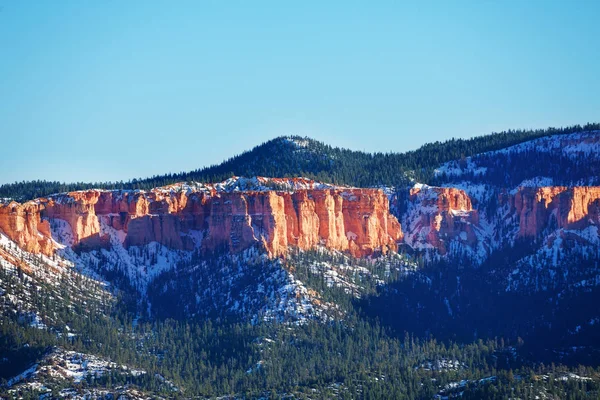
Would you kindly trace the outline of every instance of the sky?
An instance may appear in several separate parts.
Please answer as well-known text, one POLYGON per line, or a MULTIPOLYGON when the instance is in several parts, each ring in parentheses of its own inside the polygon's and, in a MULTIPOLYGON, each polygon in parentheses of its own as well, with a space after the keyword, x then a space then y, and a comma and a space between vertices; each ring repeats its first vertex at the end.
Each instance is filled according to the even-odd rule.
POLYGON ((518 1, 284 1, 82 1, 78 0, 36 1, 0 0, 0 183, 38 179, 72 182, 114 181, 196 169, 219 162, 277 136, 292 134, 311 137, 331 145, 372 152, 404 152, 431 141, 470 137, 508 129, 555 127, 600 121, 600 41, 600 1, 518 1))

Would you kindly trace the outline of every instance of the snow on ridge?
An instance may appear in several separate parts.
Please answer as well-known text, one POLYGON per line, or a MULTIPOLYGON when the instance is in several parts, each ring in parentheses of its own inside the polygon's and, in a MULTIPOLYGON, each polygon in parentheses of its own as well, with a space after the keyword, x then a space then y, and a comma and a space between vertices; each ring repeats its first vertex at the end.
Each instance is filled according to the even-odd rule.
POLYGON ((416 194, 417 198, 417 202, 419 203, 424 200, 436 200, 439 195, 435 189, 440 189, 440 187, 434 186, 430 186, 426 184, 420 183, 415 183, 411 189, 411 193, 416 194))
POLYGON ((280 190, 289 191, 301 190, 324 189, 333 189, 340 188, 345 189, 350 187, 344 186, 339 186, 325 183, 302 177, 292 178, 274 178, 257 176, 249 178, 235 176, 219 183, 206 186, 214 188, 218 192, 258 191, 276 191, 280 190))
MULTIPOLYGON (((10 388, 9 393, 16 395, 19 391, 27 389, 46 392, 39 397, 44 398, 52 392, 51 388, 58 385, 59 389, 69 382, 76 383, 81 383, 90 377, 97 378, 107 374, 118 374, 124 376, 136 377, 147 374, 147 371, 116 363, 104 357, 91 354, 65 350, 60 347, 55 347, 47 354, 40 361, 14 377, 8 380, 6 386, 10 388)), ((154 379, 158 380, 168 391, 179 391, 178 387, 160 375, 155 374, 154 379)), ((71 394, 78 393, 72 388, 67 387, 61 390, 59 396, 71 398, 71 394)), ((105 398, 103 389, 90 388, 102 396, 95 396, 88 392, 89 398, 105 398)), ((131 399, 133 396, 124 396, 131 399)), ((137 395, 132 398, 139 398, 137 395)))
POLYGON ((518 186, 521 187, 536 187, 553 186, 553 179, 549 177, 538 176, 531 179, 527 179, 521 182, 518 186))
POLYGON ((472 174, 475 176, 484 176, 488 169, 477 165, 476 159, 481 156, 491 156, 499 154, 517 154, 532 151, 547 153, 554 152, 560 153, 564 156, 575 159, 582 156, 591 157, 595 159, 600 159, 600 131, 590 131, 568 134, 554 135, 546 136, 534 139, 498 150, 481 153, 461 160, 455 160, 444 163, 438 168, 434 170, 435 176, 447 175, 448 176, 460 176, 464 174, 472 174))
POLYGON ((493 191, 491 191, 489 185, 479 183, 475 183, 468 181, 464 181, 456 183, 445 183, 440 186, 446 188, 451 188, 463 190, 472 200, 477 200, 478 204, 488 200, 493 195, 493 191))
POLYGON ((487 171, 487 167, 478 167, 471 157, 464 158, 464 165, 461 165, 461 161, 456 161, 456 160, 448 162, 436 169, 434 171, 435 176, 443 175, 452 176, 460 176, 467 173, 471 173, 475 176, 481 176, 485 175, 487 171))
POLYGON ((509 192, 514 195, 518 192, 520 188, 527 187, 531 187, 535 188, 546 187, 554 186, 554 181, 551 177, 538 176, 533 178, 524 180, 512 190, 509 192))
POLYGON ((303 177, 283 178, 277 178, 257 176, 252 177, 235 176, 218 183, 201 183, 197 182, 185 183, 178 183, 152 189, 152 192, 164 194, 183 192, 189 193, 202 192, 209 195, 213 193, 226 193, 252 191, 257 192, 280 191, 317 190, 340 189, 352 189, 354 187, 330 184, 303 177))
POLYGON ((153 188, 149 190, 135 189, 106 189, 96 188, 51 194, 46 196, 20 203, 12 199, 0 199, 0 205, 8 206, 12 203, 19 204, 41 204, 48 199, 58 204, 68 204, 78 201, 72 194, 82 194, 94 192, 99 193, 112 193, 118 196, 153 193, 162 196, 174 195, 183 192, 189 194, 202 192, 208 195, 215 193, 224 193, 250 191, 260 192, 275 191, 294 191, 303 190, 354 189, 354 187, 348 186, 331 184, 313 180, 305 177, 277 178, 257 176, 252 177, 234 176, 219 183, 183 182, 175 183, 160 187, 153 188))
POLYGON ((288 136, 286 137, 282 137, 281 140, 283 142, 291 145, 298 149, 308 148, 310 141, 308 138, 301 138, 292 136, 288 136))
POLYGON ((595 153, 600 157, 600 131, 591 131, 587 132, 583 132, 568 134, 545 136, 508 147, 503 149, 482 153, 486 155, 520 153, 532 150, 540 152, 549 152, 558 150, 566 155, 577 155, 582 152, 589 154, 595 153))

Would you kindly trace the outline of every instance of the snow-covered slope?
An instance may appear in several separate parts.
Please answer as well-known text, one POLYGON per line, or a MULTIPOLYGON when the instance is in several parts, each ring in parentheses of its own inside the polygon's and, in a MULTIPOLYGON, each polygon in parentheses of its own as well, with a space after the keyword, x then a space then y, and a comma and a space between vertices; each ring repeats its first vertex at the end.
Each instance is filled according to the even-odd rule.
MULTIPOLYGON (((183 183, 184 182, 169 185, 153 189, 153 191, 165 194, 173 192, 182 192, 190 193, 194 192, 217 193, 248 192, 255 191, 259 192, 274 191, 282 191, 291 192, 301 190, 340 189, 349 189, 349 186, 334 185, 325 183, 302 177, 292 178, 279 178, 255 176, 256 177, 242 177, 234 176, 224 181, 215 184, 195 182, 183 183)), ((139 193, 145 192, 140 190, 139 193)))
POLYGON ((597 261, 600 257, 598 251, 600 219, 598 215, 598 188, 588 186, 599 182, 600 160, 600 131, 564 135, 548 136, 503 149, 445 163, 435 171, 437 187, 418 184, 411 188, 402 208, 406 211, 400 216, 407 246, 433 260, 441 257, 483 265, 491 256, 506 253, 523 254, 496 271, 506 271, 505 276, 493 278, 503 280, 508 291, 576 290, 598 284, 597 261), (521 249, 518 253, 512 249, 516 246, 521 249))
POLYGON ((191 261, 181 263, 177 268, 158 277, 150 286, 148 294, 155 314, 160 316, 221 317, 240 317, 254 322, 271 321, 299 324, 312 320, 325 321, 343 318, 346 312, 331 300, 330 291, 339 291, 351 298, 358 298, 391 279, 414 270, 415 265, 396 254, 356 264, 356 260, 347 255, 321 248, 314 252, 297 251, 285 259, 271 259, 258 248, 251 248, 239 254, 226 254, 209 260, 193 257, 191 261))
POLYGON ((435 170, 436 175, 460 176, 470 174, 476 176, 485 176, 488 171, 486 165, 485 160, 502 156, 515 156, 525 154, 535 154, 542 153, 549 154, 557 159, 561 157, 565 157, 575 160, 585 159, 589 162, 600 161, 600 131, 593 131, 563 135, 556 135, 543 137, 499 150, 479 154, 472 157, 467 157, 462 160, 456 160, 448 162, 444 164, 435 170))
POLYGON ((53 305, 47 302, 56 303, 72 311, 85 314, 105 310, 114 302, 114 297, 107 289, 107 283, 91 278, 76 271, 71 262, 58 256, 51 258, 40 255, 36 255, 23 251, 4 235, 0 233, 0 294, 2 298, 0 305, 0 311, 5 315, 10 315, 31 326, 41 329, 49 329, 57 335, 63 335, 73 337, 78 333, 69 328, 63 316, 55 314, 53 305))
POLYGON ((490 184, 508 186, 547 185, 597 185, 600 181, 598 174, 600 170, 600 131, 592 131, 562 135, 556 135, 544 137, 529 141, 503 149, 479 154, 474 156, 448 162, 435 169, 435 175, 440 183, 457 182, 464 180, 490 184))
POLYGON ((413 250, 421 252, 429 259, 434 259, 439 257, 466 258, 477 264, 483 262, 490 254, 496 245, 494 235, 494 225, 487 220, 474 206, 475 201, 467 191, 451 187, 433 187, 421 184, 415 184, 410 190, 405 213, 402 216, 401 222, 405 233, 404 242, 413 250))
MULTIPOLYGON (((7 381, 8 393, 16 397, 27 395, 36 395, 40 398, 51 398, 54 392, 61 398, 72 399, 111 398, 116 394, 119 398, 138 399, 147 399, 155 397, 135 388, 135 385, 125 385, 117 388, 111 387, 95 387, 85 388, 87 382, 93 383, 109 375, 115 376, 125 380, 135 380, 135 378, 147 375, 146 371, 113 362, 104 358, 89 354, 71 351, 57 347, 52 349, 37 363, 7 381)), ((157 382, 157 386, 168 392, 176 393, 180 390, 172 383, 157 374, 153 379, 157 382)))

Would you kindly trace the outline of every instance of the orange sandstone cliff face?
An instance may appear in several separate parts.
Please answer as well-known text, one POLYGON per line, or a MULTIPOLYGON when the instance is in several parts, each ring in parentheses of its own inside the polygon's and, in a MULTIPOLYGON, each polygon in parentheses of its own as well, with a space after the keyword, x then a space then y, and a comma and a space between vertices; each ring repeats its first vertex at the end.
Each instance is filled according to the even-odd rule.
POLYGON ((441 211, 449 211, 453 210, 466 211, 472 210, 472 201, 465 191, 460 189, 448 187, 414 187, 410 189, 410 200, 414 201, 419 193, 428 194, 422 198, 422 205, 425 207, 434 205, 441 211))
POLYGON ((94 206, 98 199, 99 195, 99 191, 87 191, 85 192, 72 192, 68 199, 60 198, 61 202, 51 199, 42 205, 46 206, 41 211, 41 216, 52 219, 61 219, 66 221, 72 229, 74 244, 78 244, 82 240, 99 234, 100 230, 100 225, 96 215, 94 206))
POLYGON ((600 187, 542 187, 538 188, 522 187, 511 199, 511 206, 513 210, 519 217, 519 236, 526 237, 537 236, 545 229, 551 226, 557 228, 579 228, 589 224, 599 222, 600 201, 600 187))
MULTIPOLYGON (((91 190, 52 196, 21 204, 14 202, 0 205, 0 230, 24 249, 33 253, 52 254, 57 246, 51 235, 50 220, 64 220, 71 230, 73 245, 85 249, 109 246, 108 236, 100 227, 105 226, 121 231, 125 247, 158 242, 174 249, 193 250, 197 248, 209 251, 222 249, 236 252, 261 242, 272 256, 284 255, 290 247, 309 249, 319 246, 348 252, 357 257, 397 248, 404 235, 396 218, 390 214, 388 199, 382 191, 374 189, 320 188, 299 182, 309 188, 291 191, 220 191, 211 185, 200 190, 179 190, 175 187, 159 188, 149 192, 91 190)), ((475 230, 479 224, 479 215, 467 193, 459 189, 422 186, 411 189, 408 199, 412 206, 406 228, 407 232, 406 242, 416 248, 434 248, 446 255, 450 241, 455 240, 470 246, 476 245, 478 240, 475 230)), ((600 224, 600 187, 523 187, 504 197, 518 224, 518 236, 535 238, 548 228, 581 228, 591 224, 600 224)))
MULTIPOLYGON (((490 230, 490 225, 481 226, 478 209, 473 209, 472 201, 467 193, 460 189, 454 188, 431 187, 423 185, 412 188, 409 194, 409 208, 404 220, 405 242, 415 249, 426 249, 433 248, 443 255, 448 253, 448 243, 459 242, 474 249, 481 239, 490 243, 483 243, 485 249, 490 250, 495 232, 490 230)), ((499 206, 508 205, 508 213, 504 216, 506 224, 518 223, 516 232, 518 237, 537 237, 549 228, 581 229, 593 224, 600 225, 600 187, 560 187, 521 187, 510 193, 506 192, 500 196, 499 206)), ((510 240, 512 237, 499 238, 499 240, 510 240)))
POLYGON ((0 229, 20 246, 29 251, 49 255, 55 250, 48 221, 58 219, 66 221, 72 232, 73 246, 94 248, 108 243, 107 235, 103 235, 101 225, 125 232, 124 246, 143 245, 155 241, 175 249, 191 250, 199 247, 204 250, 227 249, 234 252, 242 250, 256 243, 262 243, 272 256, 284 255, 290 246, 308 250, 318 245, 333 249, 350 252, 353 256, 366 256, 378 251, 395 250, 402 237, 400 223, 390 214, 388 200, 382 191, 374 189, 307 189, 290 192, 270 191, 218 192, 212 189, 197 191, 177 191, 158 189, 148 192, 91 190, 60 195, 23 204, 13 203, 0 205, 0 229))
POLYGON ((436 248, 442 255, 447 253, 447 243, 451 240, 458 240, 469 245, 474 245, 477 241, 474 228, 479 222, 478 211, 473 209, 472 201, 464 190, 453 188, 424 186, 411 188, 409 195, 409 201, 415 205, 410 226, 404 229, 411 229, 413 245, 420 247, 418 242, 436 248))
POLYGON ((50 255, 54 252, 54 247, 50 232, 50 226, 48 222, 40 220, 40 211, 44 206, 35 202, 29 202, 22 204, 13 201, 7 204, 0 205, 0 230, 2 231, 21 248, 29 252, 50 255))

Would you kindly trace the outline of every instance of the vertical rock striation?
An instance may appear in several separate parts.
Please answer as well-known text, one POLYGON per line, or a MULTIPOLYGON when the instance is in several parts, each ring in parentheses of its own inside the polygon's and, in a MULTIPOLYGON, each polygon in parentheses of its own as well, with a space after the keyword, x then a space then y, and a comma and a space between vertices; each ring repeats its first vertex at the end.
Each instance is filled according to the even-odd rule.
POLYGON ((175 190, 171 188, 160 188, 148 192, 136 191, 112 191, 90 190, 52 196, 23 204, 14 202, 0 206, 0 229, 23 248, 35 253, 52 254, 53 244, 48 220, 65 220, 72 232, 73 246, 96 247, 104 244, 100 222, 124 233, 126 247, 158 242, 171 248, 192 250, 199 247, 204 250, 212 251, 221 249, 236 252, 261 243, 272 256, 284 255, 290 247, 310 249, 320 246, 348 252, 357 257, 367 256, 379 251, 395 250, 402 237, 400 225, 394 216, 390 214, 387 196, 379 189, 319 188, 290 191, 265 190, 225 191, 203 185, 202 190, 175 190), (201 244, 192 238, 202 237, 201 244))
POLYGON ((523 187, 518 189, 512 198, 511 206, 513 211, 518 215, 519 225, 519 237, 535 237, 548 227, 561 228, 578 228, 591 223, 598 223, 598 215, 600 207, 600 187, 562 187, 523 187))

